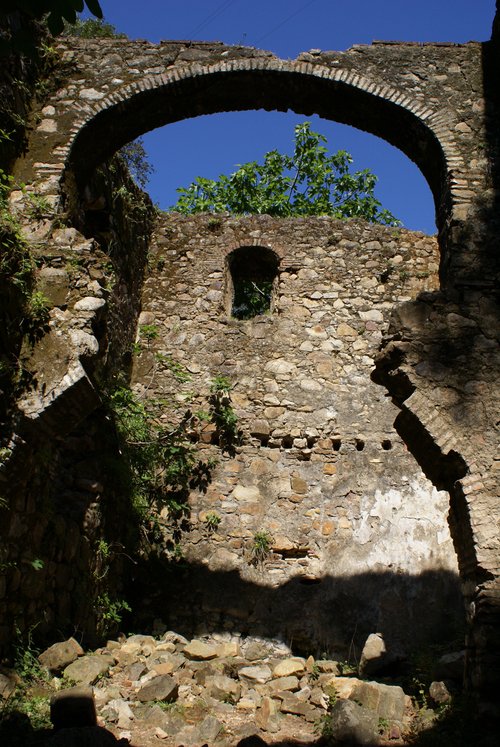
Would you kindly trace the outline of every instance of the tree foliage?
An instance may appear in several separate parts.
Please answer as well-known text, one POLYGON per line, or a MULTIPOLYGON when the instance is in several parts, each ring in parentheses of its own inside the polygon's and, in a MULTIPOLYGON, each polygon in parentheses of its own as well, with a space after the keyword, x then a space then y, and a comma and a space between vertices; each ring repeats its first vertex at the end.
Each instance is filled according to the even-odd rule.
POLYGON ((99 0, 2 0, 0 11, 0 54, 9 54, 13 52, 19 52, 30 55, 34 54, 37 42, 37 36, 33 28, 16 20, 14 14, 21 12, 26 17, 34 21, 43 22, 51 34, 57 35, 63 32, 67 23, 75 24, 77 20, 77 14, 82 12, 86 7, 90 13, 98 19, 102 19, 103 15, 99 0))
POLYGON ((119 150, 118 154, 124 161, 132 177, 138 186, 144 189, 146 186, 150 176, 154 172, 154 168, 150 162, 148 155, 144 147, 144 143, 142 138, 138 138, 128 143, 119 150))
POLYGON ((341 219, 362 218, 371 222, 397 226, 399 222, 375 197, 373 192, 378 178, 368 169, 352 172, 350 168, 353 160, 350 154, 342 150, 329 155, 324 136, 311 130, 309 121, 295 126, 295 143, 293 152, 290 156, 274 150, 267 153, 262 164, 253 161, 239 166, 237 170, 228 176, 222 174, 215 180, 199 177, 186 188, 178 188, 180 196, 172 210, 188 214, 200 212, 229 212, 239 214, 267 214, 279 217, 316 215, 326 215, 341 219))
POLYGON ((115 26, 99 18, 90 18, 83 20, 78 17, 74 23, 66 23, 63 30, 62 35, 89 39, 94 38, 128 38, 126 34, 117 31, 115 26))
POLYGON ((83 11, 86 5, 89 11, 97 18, 102 18, 103 14, 98 0, 3 0, 1 15, 7 15, 19 11, 23 11, 30 17, 36 20, 40 20, 45 19, 50 32, 55 35, 61 33, 64 28, 64 22, 75 23, 77 19, 77 14, 83 11))

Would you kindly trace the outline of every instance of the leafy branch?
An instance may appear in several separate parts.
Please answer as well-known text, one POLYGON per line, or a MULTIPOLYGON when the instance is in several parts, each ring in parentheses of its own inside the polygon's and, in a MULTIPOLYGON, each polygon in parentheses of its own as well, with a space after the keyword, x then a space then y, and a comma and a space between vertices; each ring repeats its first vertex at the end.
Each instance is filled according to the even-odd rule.
POLYGON ((314 215, 327 215, 338 219, 361 218, 370 222, 391 225, 399 225, 399 221, 374 197, 374 190, 378 178, 367 169, 351 172, 352 156, 343 149, 329 155, 324 135, 312 132, 309 121, 295 126, 295 141, 293 153, 289 155, 273 150, 266 154, 261 164, 254 161, 241 165, 230 176, 222 174, 215 180, 199 177, 187 187, 177 189, 180 197, 172 209, 179 212, 189 214, 201 212, 229 212, 239 214, 267 214, 279 217, 314 215))

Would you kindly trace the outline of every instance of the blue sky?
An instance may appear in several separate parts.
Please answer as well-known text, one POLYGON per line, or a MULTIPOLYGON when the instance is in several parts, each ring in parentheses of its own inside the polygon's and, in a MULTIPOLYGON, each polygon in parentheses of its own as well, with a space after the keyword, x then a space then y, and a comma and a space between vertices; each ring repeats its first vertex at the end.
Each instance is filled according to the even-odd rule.
MULTIPOLYGON (((242 44, 268 49, 280 57, 293 59, 301 52, 312 48, 344 50, 357 43, 369 43, 375 39, 407 41, 450 41, 462 43, 471 40, 483 41, 489 39, 496 0, 323 0, 154 0, 100 0, 106 19, 131 38, 141 38, 156 42, 162 39, 181 39, 218 40, 230 44, 242 44)), ((237 164, 252 160, 261 160, 266 152, 274 148, 289 152, 292 146, 294 125, 305 118, 294 114, 256 111, 203 116, 169 125, 144 135, 144 143, 155 169, 148 188, 153 200, 165 209, 176 201, 176 187, 187 186, 197 175, 215 179, 220 173, 231 173, 237 164)), ((331 150, 345 149, 353 155, 355 168, 370 168, 378 177, 376 197, 408 227, 430 233, 435 232, 433 200, 429 189, 419 170, 399 151, 378 138, 337 123, 312 117, 313 129, 325 135, 331 150)))

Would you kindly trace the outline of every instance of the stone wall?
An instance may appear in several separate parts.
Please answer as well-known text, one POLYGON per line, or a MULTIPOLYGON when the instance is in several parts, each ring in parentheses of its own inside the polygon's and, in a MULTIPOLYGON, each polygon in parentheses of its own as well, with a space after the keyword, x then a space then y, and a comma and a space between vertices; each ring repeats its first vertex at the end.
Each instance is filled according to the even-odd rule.
POLYGON ((322 218, 276 220, 265 216, 246 218, 164 215, 154 233, 139 322, 140 353, 135 357, 132 384, 138 395, 164 403, 162 417, 165 427, 189 407, 194 412, 207 410, 211 381, 220 374, 229 378, 242 441, 233 454, 221 455, 213 425, 201 422, 197 434, 201 458, 216 457, 219 461, 207 491, 193 491, 190 498, 190 529, 182 534, 180 547, 191 568, 172 581, 176 604, 154 610, 178 628, 227 629, 278 637, 302 651, 334 650, 347 656, 349 645, 358 644, 373 630, 384 632, 393 653, 420 647, 434 639, 457 635, 463 616, 455 556, 447 525, 448 493, 434 489, 392 425, 398 411, 370 376, 393 306, 436 289, 439 258, 435 238, 402 230, 322 218), (232 319, 228 257, 238 247, 273 250, 279 260, 270 313, 247 320, 232 319), (272 534, 272 552, 259 563, 252 555, 256 534, 272 534), (157 337, 147 343, 140 337, 141 325, 154 325, 157 337), (215 514, 221 521, 212 532, 206 518, 215 514))
MULTIPOLYGON (((187 117, 214 112, 260 108, 315 113, 359 127, 387 139, 415 161, 427 179, 435 197, 439 230, 441 292, 396 303, 374 374, 400 410, 394 426, 426 474, 437 486, 450 491, 450 517, 467 608, 467 680, 485 703, 498 688, 500 645, 499 635, 498 428, 499 319, 497 285, 499 248, 500 151, 498 65, 500 51, 497 22, 491 42, 463 44, 379 43, 342 52, 310 50, 292 61, 279 60, 264 50, 191 42, 165 42, 158 45, 122 40, 65 40, 59 47, 62 63, 60 85, 33 111, 33 127, 25 153, 15 165, 15 176, 26 183, 28 191, 45 197, 50 207, 44 225, 28 225, 32 240, 50 251, 56 245, 61 220, 71 221, 85 236, 75 233, 69 244, 82 244, 100 226, 86 224, 86 188, 94 167, 127 141, 152 128, 187 117)), ((47 436, 71 431, 95 409, 99 401, 85 368, 97 371, 107 344, 102 336, 98 345, 77 333, 69 318, 56 312, 40 385, 20 406, 23 435, 17 437, 36 446, 47 436)), ((87 334, 103 315, 99 301, 92 300, 79 329, 87 334)), ((280 449, 304 448, 288 441, 303 436, 285 432, 280 449)), ((339 440, 352 445, 365 421, 339 440)), ((123 359, 123 340, 116 349, 116 361, 123 359)), ((26 477, 8 466, 7 475, 26 477)), ((361 460, 368 448, 366 437, 364 450, 356 453, 361 460)), ((95 286, 88 297, 99 299, 95 286)), ((8 490, 15 485, 7 476, 8 490)))
POLYGON ((93 233, 100 239, 86 238, 73 227, 25 216, 26 193, 13 191, 10 201, 37 263, 37 288, 49 302, 50 316, 47 331, 32 348, 25 341, 21 363, 30 382, 17 401, 9 432, 3 428, 0 467, 0 605, 0 651, 8 652, 17 629, 24 638, 31 629, 38 640, 53 638, 55 630, 85 635, 88 642, 103 632, 99 598, 107 595, 111 603, 120 598, 123 551, 129 517, 113 466, 119 459, 115 429, 103 404, 103 394, 117 372, 126 374, 140 306, 140 294, 151 227, 151 202, 133 183, 123 165, 116 163, 104 167, 87 188, 88 226, 94 217, 93 233))

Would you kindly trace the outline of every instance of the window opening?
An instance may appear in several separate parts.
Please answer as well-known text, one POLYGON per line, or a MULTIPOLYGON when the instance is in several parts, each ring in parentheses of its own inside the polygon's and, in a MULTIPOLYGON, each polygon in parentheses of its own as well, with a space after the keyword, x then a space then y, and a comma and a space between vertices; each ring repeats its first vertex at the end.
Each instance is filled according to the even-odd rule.
POLYGON ((278 259, 274 252, 266 247, 241 247, 233 251, 228 260, 228 265, 232 284, 231 313, 232 318, 243 320, 271 312, 273 301, 273 292, 275 287, 278 269, 278 259))

